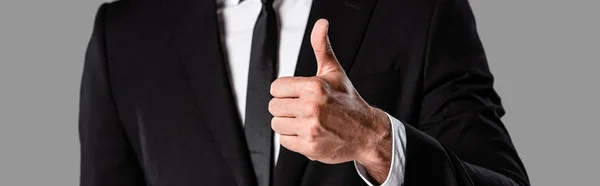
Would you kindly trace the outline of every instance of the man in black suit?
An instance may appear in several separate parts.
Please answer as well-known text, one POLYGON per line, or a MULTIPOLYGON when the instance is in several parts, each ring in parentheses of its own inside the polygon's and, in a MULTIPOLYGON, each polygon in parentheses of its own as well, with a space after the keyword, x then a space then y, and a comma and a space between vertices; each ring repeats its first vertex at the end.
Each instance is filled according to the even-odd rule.
POLYGON ((264 0, 247 0, 231 2, 220 0, 123 0, 101 6, 96 17, 95 27, 87 52, 82 83, 79 127, 81 146, 81 186, 156 185, 255 185, 259 186, 316 185, 529 185, 526 172, 500 119, 504 112, 493 86, 493 80, 475 26, 473 15, 467 0, 264 0), (283 77, 287 72, 293 73, 294 77, 283 77), (254 14, 243 14, 247 10, 253 10, 254 14), (292 28, 302 28, 301 32, 295 32, 292 28))

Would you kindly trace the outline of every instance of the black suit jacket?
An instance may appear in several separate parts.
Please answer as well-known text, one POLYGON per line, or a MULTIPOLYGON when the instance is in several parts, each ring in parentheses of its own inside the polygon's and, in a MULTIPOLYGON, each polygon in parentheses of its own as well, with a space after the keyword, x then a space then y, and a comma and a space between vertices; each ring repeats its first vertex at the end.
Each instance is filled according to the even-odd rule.
MULTIPOLYGON (((81 92, 79 133, 81 145, 81 186, 131 186, 142 185, 165 186, 210 185, 255 185, 255 180, 239 117, 235 105, 219 35, 219 28, 214 0, 124 0, 100 6, 86 57, 81 92)), ((504 113, 499 98, 493 88, 493 81, 482 46, 478 37, 472 12, 466 0, 314 0, 296 68, 296 76, 313 76, 316 71, 316 61, 308 39, 317 18, 327 18, 331 23, 329 32, 334 51, 355 87, 367 102, 386 111, 406 124, 407 137, 405 186, 467 185, 529 185, 525 170, 500 119, 504 113)), ((307 185, 365 185, 356 172, 352 162, 330 165, 310 161, 301 155, 282 148, 274 175, 273 186, 307 185)))

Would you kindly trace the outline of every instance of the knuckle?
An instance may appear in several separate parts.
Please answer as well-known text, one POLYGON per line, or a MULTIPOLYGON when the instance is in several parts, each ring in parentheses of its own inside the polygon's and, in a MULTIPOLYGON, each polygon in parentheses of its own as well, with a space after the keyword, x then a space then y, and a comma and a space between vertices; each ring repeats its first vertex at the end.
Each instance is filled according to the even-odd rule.
POLYGON ((271 83, 270 88, 270 93, 271 95, 275 95, 276 93, 277 83, 278 85, 279 79, 277 79, 271 83))
POLYGON ((273 117, 271 120, 271 128, 276 131, 278 130, 276 130, 278 126, 278 122, 276 117, 273 117))
POLYGON ((320 106, 318 104, 314 103, 311 103, 307 104, 307 109, 306 107, 307 113, 307 115, 310 116, 318 116, 320 111, 320 106))
POLYGON ((323 132, 319 122, 318 123, 318 119, 317 121, 311 121, 311 123, 308 128, 308 133, 309 137, 313 138, 313 139, 322 134, 322 132, 323 132))
POLYGON ((272 99, 269 101, 268 108, 269 112, 272 114, 274 114, 275 108, 276 110, 276 103, 277 105, 276 100, 277 99, 272 99))
POLYGON ((326 84, 323 79, 319 78, 312 78, 309 82, 307 87, 311 90, 310 91, 316 94, 321 95, 326 93, 327 92, 325 89, 325 84, 326 84))
POLYGON ((308 112, 309 114, 307 115, 312 116, 319 116, 319 106, 315 104, 311 104, 308 108, 308 112))
POLYGON ((331 98, 329 94, 325 94, 324 96, 321 96, 316 99, 316 101, 320 104, 326 104, 330 102, 331 100, 331 98))

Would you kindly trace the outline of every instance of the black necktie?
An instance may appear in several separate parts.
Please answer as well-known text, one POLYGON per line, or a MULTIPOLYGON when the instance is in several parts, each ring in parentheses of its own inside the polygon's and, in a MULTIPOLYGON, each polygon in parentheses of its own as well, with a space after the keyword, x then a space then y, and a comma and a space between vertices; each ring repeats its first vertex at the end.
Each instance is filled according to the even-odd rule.
POLYGON ((276 76, 276 66, 278 42, 278 27, 276 14, 272 6, 273 0, 262 0, 262 9, 255 24, 252 41, 246 102, 245 127, 246 140, 250 151, 252 162, 259 186, 269 186, 271 179, 271 169, 273 161, 272 155, 273 141, 273 133, 270 126, 272 116, 268 110, 268 103, 272 97, 270 94, 270 85, 276 76))

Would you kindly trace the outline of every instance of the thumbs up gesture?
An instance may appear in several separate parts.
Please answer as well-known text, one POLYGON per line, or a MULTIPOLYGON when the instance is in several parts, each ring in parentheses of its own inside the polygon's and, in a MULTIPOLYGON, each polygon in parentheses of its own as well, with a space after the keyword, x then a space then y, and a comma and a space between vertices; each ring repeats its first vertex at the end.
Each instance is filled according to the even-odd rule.
POLYGON ((384 112, 371 106, 361 98, 346 75, 335 56, 328 38, 328 21, 323 19, 316 22, 311 35, 311 43, 317 59, 318 67, 317 74, 312 77, 283 77, 274 81, 271 86, 271 93, 274 97, 269 104, 269 111, 274 117, 272 121, 272 129, 280 135, 280 143, 288 149, 299 153, 314 161, 318 161, 329 164, 336 164, 355 160, 367 168, 383 164, 384 169, 376 172, 382 172, 386 175, 390 165, 392 145, 389 119, 384 112))

